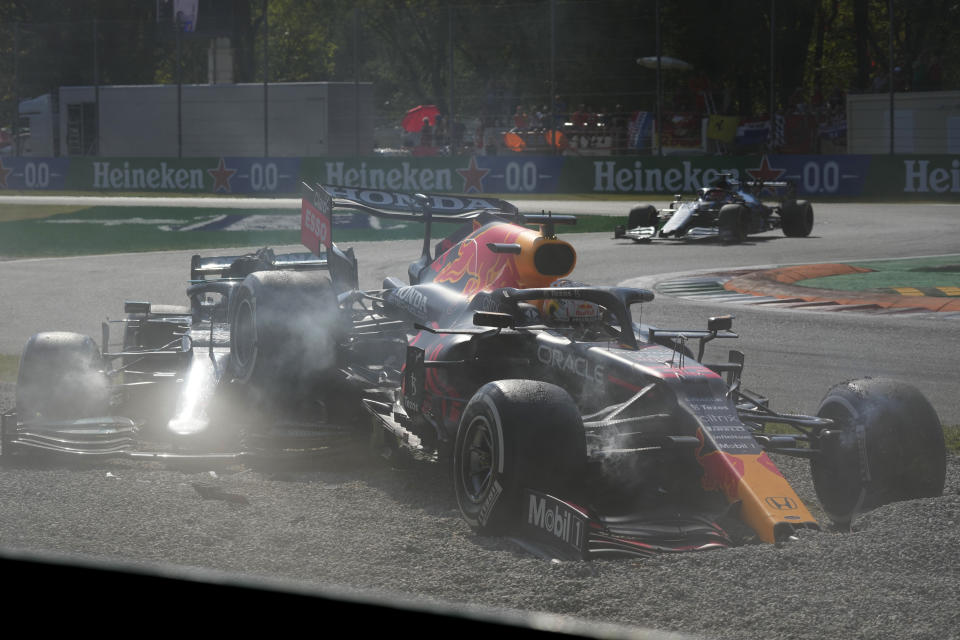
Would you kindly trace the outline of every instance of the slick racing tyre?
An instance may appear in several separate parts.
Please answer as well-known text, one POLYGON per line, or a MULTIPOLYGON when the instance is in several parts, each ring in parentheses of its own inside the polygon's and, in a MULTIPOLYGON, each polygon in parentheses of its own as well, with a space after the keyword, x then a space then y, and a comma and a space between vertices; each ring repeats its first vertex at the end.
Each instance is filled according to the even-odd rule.
POLYGON ((811 444, 822 452, 811 460, 811 474, 818 498, 832 521, 846 528, 857 514, 894 501, 942 495, 946 469, 946 454, 943 432, 937 414, 927 399, 913 386, 886 379, 865 378, 834 385, 820 404, 818 415, 832 420, 836 423, 811 444))
POLYGON ((92 338, 71 332, 45 332, 36 334, 29 339, 22 353, 16 389, 16 405, 20 422, 41 421, 54 421, 104 416, 109 414, 110 389, 99 348, 92 338))
POLYGON ((230 298, 230 364, 235 380, 257 387, 296 393, 295 385, 308 385, 316 382, 334 369, 337 340, 340 335, 340 317, 336 295, 326 274, 314 271, 279 271, 257 271, 247 276, 230 298))
POLYGON ((737 204, 729 204, 723 206, 719 212, 718 221, 719 234, 722 242, 732 244, 743 243, 746 239, 749 220, 748 219, 748 211, 744 206, 737 204))
POLYGON ((586 463, 585 437, 581 418, 575 403, 566 391, 552 384, 526 380, 503 380, 486 384, 473 396, 462 415, 455 442, 453 460, 455 493, 462 516, 476 532, 487 535, 502 534, 521 521, 523 490, 527 488, 557 495, 572 488, 572 482, 581 477, 586 463))
POLYGON ((812 205, 807 201, 802 200, 785 203, 780 212, 782 229, 786 237, 807 237, 811 233, 814 222, 814 217, 812 205))
POLYGON ((627 230, 638 227, 647 227, 656 226, 658 215, 657 209, 652 205, 638 205, 631 209, 628 216, 627 230))

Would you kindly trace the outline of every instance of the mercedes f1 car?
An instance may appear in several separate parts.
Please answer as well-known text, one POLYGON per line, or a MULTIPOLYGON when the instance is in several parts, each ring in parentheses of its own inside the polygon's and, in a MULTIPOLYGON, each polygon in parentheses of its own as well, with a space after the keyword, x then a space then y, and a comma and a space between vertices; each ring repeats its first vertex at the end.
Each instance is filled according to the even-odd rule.
POLYGON ((101 347, 90 337, 64 332, 40 333, 28 340, 21 361, 15 410, 3 416, 2 455, 60 453, 177 459, 197 455, 257 460, 316 449, 344 430, 361 432, 381 450, 450 463, 452 488, 464 520, 480 534, 518 535, 555 553, 581 557, 635 555, 725 547, 752 538, 772 543, 819 524, 771 460, 770 452, 809 459, 816 492, 830 518, 843 525, 857 513, 890 501, 941 494, 945 480, 945 447, 938 417, 928 401, 912 386, 881 379, 852 380, 830 389, 814 416, 776 413, 766 398, 742 387, 743 353, 732 349, 723 362, 705 362, 705 346, 713 340, 736 338, 730 316, 711 317, 702 330, 663 329, 635 321, 634 309, 655 297, 648 289, 583 285, 567 279, 577 263, 573 246, 556 236, 557 226, 575 223, 573 216, 523 215, 503 201, 371 192, 329 189, 356 199, 334 198, 322 186, 305 186, 301 215, 302 240, 311 253, 278 255, 267 249, 241 256, 192 259, 187 307, 167 307, 128 300, 125 319, 104 325, 101 347), (358 287, 358 259, 333 241, 335 207, 424 225, 422 254, 408 266, 406 281, 388 276, 375 291, 358 287), (265 406, 233 453, 190 450, 210 430, 236 428, 252 408, 265 406), (144 432, 172 433, 175 449, 143 451, 144 432), (458 222, 457 230, 431 248, 432 224, 458 222), (407 211, 371 206, 391 201, 407 211))
POLYGON ((627 238, 639 243, 649 242, 655 239, 676 239, 689 240, 717 238, 726 243, 741 243, 750 235, 780 228, 786 237, 808 237, 812 230, 814 218, 812 205, 808 201, 796 200, 794 187, 789 182, 738 181, 730 173, 724 173, 710 186, 701 188, 694 199, 684 199, 682 195, 677 195, 667 208, 658 210, 652 205, 638 205, 631 209, 626 225, 615 226, 614 239, 627 238), (764 194, 772 194, 776 201, 762 200, 764 194))

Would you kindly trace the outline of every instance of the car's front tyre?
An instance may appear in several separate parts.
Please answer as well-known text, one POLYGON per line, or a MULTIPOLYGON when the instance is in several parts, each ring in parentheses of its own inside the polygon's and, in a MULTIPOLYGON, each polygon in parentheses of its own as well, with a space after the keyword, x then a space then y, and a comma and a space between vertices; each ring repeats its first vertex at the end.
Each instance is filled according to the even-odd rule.
POLYGON ((638 227, 645 227, 656 226, 658 215, 657 209, 652 205, 640 205, 633 207, 629 213, 627 228, 632 229, 638 227))
POLYGON ((814 215, 812 206, 810 202, 803 200, 785 203, 780 210, 781 224, 784 235, 788 237, 805 237, 809 236, 812 230, 814 222, 814 215))
POLYGON ((811 474, 818 498, 831 519, 840 526, 848 526, 856 514, 896 501, 941 495, 944 487, 946 468, 946 452, 942 427, 933 407, 920 391, 910 385, 882 378, 864 378, 845 382, 832 387, 821 403, 817 415, 834 420, 834 426, 810 444, 821 452, 811 460, 811 474))
POLYGON ((586 447, 582 421, 575 403, 566 391, 552 384, 527 380, 503 380, 489 383, 480 388, 467 405, 461 418, 454 447, 453 470, 456 498, 463 518, 478 533, 490 535, 503 534, 520 521, 523 492, 525 488, 556 494, 567 490, 582 473, 586 463, 586 447))
POLYGON ((744 242, 747 236, 749 221, 749 212, 743 205, 737 204, 727 204, 722 207, 718 216, 718 226, 720 238, 722 242, 730 244, 736 244, 744 242))
POLYGON ((69 420, 108 415, 111 392, 100 349, 92 338, 72 332, 43 332, 34 335, 28 341, 21 356, 16 389, 16 404, 20 422, 69 420))

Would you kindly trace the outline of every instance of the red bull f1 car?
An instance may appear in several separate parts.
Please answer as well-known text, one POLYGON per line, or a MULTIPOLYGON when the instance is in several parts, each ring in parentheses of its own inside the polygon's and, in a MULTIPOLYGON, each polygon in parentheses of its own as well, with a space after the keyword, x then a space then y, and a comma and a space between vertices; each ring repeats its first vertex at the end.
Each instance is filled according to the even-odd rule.
POLYGON ((752 181, 740 182, 729 173, 722 173, 712 185, 701 188, 694 198, 684 199, 680 194, 665 208, 659 210, 651 204, 632 207, 626 225, 615 226, 614 239, 625 238, 642 244, 657 239, 695 240, 717 238, 723 242, 733 244, 745 241, 747 236, 779 228, 788 237, 808 237, 812 230, 814 218, 812 205, 807 201, 795 199, 795 190, 789 182, 752 181))
POLYGON ((703 329, 663 329, 635 321, 635 308, 654 299, 649 289, 587 285, 568 280, 577 263, 574 247, 556 236, 558 227, 576 222, 572 216, 523 215, 506 202, 305 186, 301 215, 302 241, 310 253, 278 255, 267 249, 241 256, 192 259, 187 307, 169 307, 128 300, 124 320, 105 324, 100 346, 90 337, 64 332, 37 333, 23 349, 15 409, 3 417, 2 456, 29 454, 114 455, 153 459, 216 456, 254 461, 317 449, 343 431, 364 433, 378 449, 446 462, 462 517, 479 534, 515 535, 553 554, 584 558, 722 548, 751 538, 773 543, 819 524, 771 460, 770 452, 809 459, 817 496, 831 519, 847 525, 856 513, 894 500, 939 495, 945 482, 945 448, 939 420, 931 405, 914 387, 883 379, 858 379, 834 386, 813 416, 776 413, 765 397, 742 388, 743 353, 731 349, 722 363, 704 359, 710 341, 736 338, 730 316, 710 318, 703 329), (376 290, 360 289, 356 255, 334 243, 334 208, 424 225, 422 254, 408 266, 405 280, 388 276, 376 290), (236 428, 257 407, 234 453, 203 450, 207 434, 236 428), (173 445, 162 451, 144 449, 146 434, 167 433, 173 445), (432 225, 453 222, 456 230, 432 247, 432 225))

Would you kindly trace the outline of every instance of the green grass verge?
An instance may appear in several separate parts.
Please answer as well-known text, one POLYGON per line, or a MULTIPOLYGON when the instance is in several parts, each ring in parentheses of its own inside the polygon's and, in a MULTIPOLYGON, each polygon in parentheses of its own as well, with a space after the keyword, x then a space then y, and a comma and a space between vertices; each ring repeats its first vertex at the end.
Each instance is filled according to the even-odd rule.
POLYGON ((945 439, 947 450, 956 453, 960 453, 960 425, 949 425, 944 427, 945 439))
POLYGON ((8 355, 0 354, 0 382, 5 382, 14 383, 16 382, 19 365, 19 356, 13 355, 8 355))
MULTIPOLYGON (((280 230, 200 230, 180 231, 179 228, 232 212, 198 208, 158 207, 127 208, 94 206, 70 213, 55 213, 46 217, 0 221, 0 256, 5 258, 50 257, 128 252, 202 249, 300 244, 300 229, 280 230)), ((350 242, 422 238, 423 226, 418 223, 393 224, 384 220, 384 229, 334 228, 334 239, 339 244, 348 246, 350 242)), ((604 216, 580 216, 575 225, 557 226, 560 235, 589 232, 611 232, 618 219, 604 216)), ((296 213, 288 209, 267 209, 242 212, 246 215, 290 217, 296 213)), ((452 233, 459 225, 455 223, 437 223, 432 228, 432 238, 440 239, 452 233)))
POLYGON ((794 284, 807 287, 843 290, 853 290, 888 289, 898 287, 925 288, 944 287, 960 287, 960 255, 935 257, 863 262, 852 262, 848 264, 874 270, 870 272, 828 276, 798 281, 794 284))
POLYGON ((0 209, 0 223, 15 221, 46 218, 54 215, 67 214, 82 210, 87 207, 80 205, 42 205, 20 204, 4 204, 0 209))

